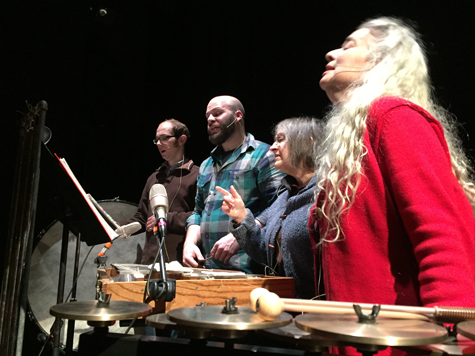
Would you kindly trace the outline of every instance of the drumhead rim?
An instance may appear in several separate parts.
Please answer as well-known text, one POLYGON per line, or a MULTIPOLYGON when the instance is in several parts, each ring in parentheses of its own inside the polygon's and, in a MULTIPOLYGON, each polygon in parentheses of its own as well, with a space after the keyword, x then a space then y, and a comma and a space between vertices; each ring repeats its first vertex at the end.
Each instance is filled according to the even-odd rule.
MULTIPOLYGON (((35 324, 38 329, 38 332, 42 332, 45 336, 50 334, 43 326, 36 316, 31 305, 29 291, 30 293, 30 289, 28 286, 27 297, 27 315, 29 320, 35 324)), ((35 250, 38 246, 41 241, 45 236, 53 227, 57 222, 61 223, 60 219, 55 219, 48 224, 46 228, 42 229, 36 236, 34 239, 30 259, 31 259, 35 250)), ((101 203, 119 203, 129 205, 133 207, 138 207, 138 204, 117 198, 109 199, 96 200, 101 206, 101 203)), ((26 284, 29 286, 30 281, 26 284)), ((63 346, 61 342, 62 347, 63 346)))

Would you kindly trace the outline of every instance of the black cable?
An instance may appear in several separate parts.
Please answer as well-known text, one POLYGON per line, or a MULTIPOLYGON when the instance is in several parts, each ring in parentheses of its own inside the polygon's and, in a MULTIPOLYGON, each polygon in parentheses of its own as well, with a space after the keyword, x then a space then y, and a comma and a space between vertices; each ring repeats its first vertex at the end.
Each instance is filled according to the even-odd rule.
MULTIPOLYGON (((143 298, 143 303, 146 303, 148 298, 146 297, 151 295, 150 294, 149 288, 152 272, 153 274, 154 267, 158 258, 160 255, 165 238, 164 240, 164 238, 160 241, 157 234, 158 246, 158 250, 154 260, 150 268, 149 273, 147 280, 146 287, 145 289, 146 293, 143 298)), ((162 291, 157 298, 162 296, 162 295, 164 291, 162 291)), ((162 273, 162 271, 159 272, 162 273)))
POLYGON ((82 264, 75 281, 74 282, 69 293, 68 294, 65 302, 68 302, 70 295, 71 297, 72 291, 76 285, 80 275, 81 275, 83 269, 86 261, 92 251, 92 249, 96 246, 92 246, 88 252, 85 258, 84 259, 83 264, 82 264))
POLYGON ((137 316, 136 318, 134 318, 130 324, 125 332, 125 335, 127 335, 130 330, 135 322, 138 318, 137 316))

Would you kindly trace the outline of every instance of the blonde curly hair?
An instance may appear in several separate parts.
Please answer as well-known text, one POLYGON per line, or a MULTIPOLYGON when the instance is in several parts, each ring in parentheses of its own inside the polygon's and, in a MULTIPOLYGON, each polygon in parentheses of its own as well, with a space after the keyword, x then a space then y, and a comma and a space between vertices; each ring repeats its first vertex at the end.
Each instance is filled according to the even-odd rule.
POLYGON ((323 215, 327 222, 328 228, 320 240, 331 242, 345 238, 340 223, 343 214, 351 208, 362 176, 362 160, 367 152, 363 139, 365 133, 369 107, 374 100, 383 96, 397 96, 408 100, 424 108, 441 123, 449 149, 453 171, 475 211, 475 186, 473 182, 473 170, 462 148, 462 143, 456 132, 456 122, 450 114, 436 103, 430 81, 425 51, 417 33, 414 29, 399 19, 386 17, 381 17, 363 22, 358 29, 367 28, 373 37, 370 45, 368 61, 371 69, 348 88, 348 100, 333 106, 326 116, 325 139, 322 143, 319 156, 317 156, 317 175, 320 179, 318 183, 316 196, 321 189, 325 192, 322 209, 323 215))

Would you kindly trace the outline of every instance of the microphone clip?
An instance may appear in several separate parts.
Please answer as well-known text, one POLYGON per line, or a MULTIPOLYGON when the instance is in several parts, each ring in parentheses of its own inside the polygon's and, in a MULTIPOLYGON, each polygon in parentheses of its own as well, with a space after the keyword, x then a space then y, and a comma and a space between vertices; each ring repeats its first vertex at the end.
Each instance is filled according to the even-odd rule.
POLYGON ((159 236, 161 239, 165 239, 167 232, 167 226, 166 219, 162 217, 158 217, 158 213, 157 215, 155 211, 155 221, 156 221, 155 225, 153 229, 153 233, 155 236, 159 236))
POLYGON ((175 298, 176 294, 176 279, 167 279, 166 281, 162 280, 151 280, 149 284, 148 297, 145 303, 148 303, 153 300, 161 300, 166 302, 170 302, 175 298))

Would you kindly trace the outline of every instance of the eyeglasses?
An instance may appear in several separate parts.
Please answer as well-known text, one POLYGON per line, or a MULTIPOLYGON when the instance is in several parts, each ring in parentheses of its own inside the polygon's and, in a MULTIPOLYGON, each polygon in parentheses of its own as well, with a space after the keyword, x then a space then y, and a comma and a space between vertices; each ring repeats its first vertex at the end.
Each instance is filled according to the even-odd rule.
POLYGON ((176 136, 173 135, 169 135, 167 136, 155 137, 157 138, 153 139, 153 143, 155 146, 158 142, 162 143, 166 142, 171 138, 176 136))

